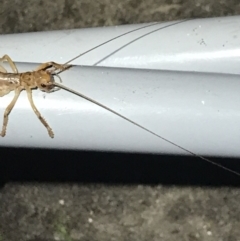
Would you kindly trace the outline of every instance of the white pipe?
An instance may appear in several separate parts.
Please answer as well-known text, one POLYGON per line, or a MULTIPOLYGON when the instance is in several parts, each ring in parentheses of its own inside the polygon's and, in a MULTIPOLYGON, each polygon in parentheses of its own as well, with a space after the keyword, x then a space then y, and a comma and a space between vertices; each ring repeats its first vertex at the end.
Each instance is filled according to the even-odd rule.
MULTIPOLYGON (((61 74, 64 84, 104 104, 162 136, 198 154, 234 157, 240 157, 240 97, 239 93, 240 85, 239 76, 233 75, 168 71, 90 67, 75 67, 61 74)), ((74 95, 63 90, 48 94, 36 90, 33 95, 35 103, 42 114, 49 123, 55 134, 54 140, 49 137, 45 128, 36 117, 29 104, 25 92, 21 94, 20 98, 11 114, 6 137, 0 139, 0 146, 47 148, 59 148, 63 149, 111 151, 186 154, 178 148, 159 139, 105 110, 74 95)), ((3 116, 4 110, 13 97, 13 93, 0 99, 0 112, 3 116)), ((18 64, 20 72, 34 69, 35 65, 25 64, 18 64)))
POLYGON ((240 74, 240 47, 239 43, 240 29, 240 16, 212 18, 189 20, 184 22, 180 21, 160 23, 152 26, 148 24, 125 25, 121 26, 79 29, 18 34, 10 34, 0 36, 0 55, 8 54, 16 61, 20 62, 39 63, 49 61, 53 61, 63 63, 75 57, 79 54, 117 36, 144 26, 148 26, 139 30, 132 32, 112 41, 77 59, 72 63, 78 65, 93 65, 115 51, 120 50, 99 64, 99 66, 112 67, 118 67, 173 70, 186 71, 212 72, 240 74))

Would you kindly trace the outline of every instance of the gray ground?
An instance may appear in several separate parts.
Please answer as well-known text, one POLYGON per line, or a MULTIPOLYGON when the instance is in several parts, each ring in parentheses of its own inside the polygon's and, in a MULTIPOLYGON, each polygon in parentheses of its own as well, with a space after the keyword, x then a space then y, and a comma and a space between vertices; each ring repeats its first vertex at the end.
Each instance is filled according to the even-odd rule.
MULTIPOLYGON (((43 241, 62 240, 67 241, 90 240, 185 240, 222 240, 231 241, 240 240, 240 192, 238 187, 229 187, 199 186, 203 182, 186 181, 192 185, 178 186, 178 179, 169 183, 174 185, 164 185, 165 181, 160 178, 151 179, 152 175, 158 176, 153 170, 148 172, 147 182, 142 181, 141 177, 146 169, 142 166, 142 173, 136 173, 136 179, 128 179, 123 170, 115 180, 112 174, 114 165, 107 169, 110 176, 106 173, 105 183, 101 184, 96 178, 92 184, 90 174, 88 179, 75 178, 71 183, 59 181, 67 181, 78 164, 66 165, 65 169, 70 168, 69 173, 63 172, 63 176, 58 176, 59 170, 51 166, 51 172, 46 164, 42 169, 42 176, 35 170, 33 163, 31 168, 23 166, 32 162, 41 162, 40 156, 22 163, 17 157, 23 158, 25 154, 17 154, 8 150, 1 150, 1 161, 6 161, 5 156, 9 158, 9 164, 2 167, 1 175, 8 178, 8 182, 0 189, 0 241, 43 241), (46 171, 52 173, 53 179, 44 175, 46 171), (116 183, 123 180, 125 184, 112 185, 106 183, 116 183), (19 182, 11 182, 17 174, 19 182), (15 159, 14 163, 10 162, 10 158, 15 159), (14 169, 11 173, 6 174, 10 169, 14 169), (40 182, 34 182, 37 176, 40 182)), ((79 1, 67 0, 49 1, 45 0, 25 1, 14 1, 2 0, 0 4, 0 32, 5 33, 35 31, 121 24, 168 20, 190 17, 202 17, 240 14, 240 4, 238 0, 184 0, 123 0, 79 1)), ((193 170, 191 165, 184 175, 192 177, 198 174, 198 167, 193 170)), ((132 166, 128 166, 128 175, 133 175, 139 167, 137 163, 132 166)), ((90 158, 80 168, 92 169, 89 165, 90 158)), ((182 170, 175 167, 175 172, 171 176, 178 175, 182 170)), ((215 167, 210 171, 224 173, 215 167)), ((65 163, 72 159, 72 158, 65 158, 65 163)), ((204 170, 201 175, 205 178, 204 170)), ((128 157, 128 162, 133 161, 128 157)), ((160 177, 162 172, 158 170, 160 177)), ((39 169, 41 164, 37 164, 39 169)))

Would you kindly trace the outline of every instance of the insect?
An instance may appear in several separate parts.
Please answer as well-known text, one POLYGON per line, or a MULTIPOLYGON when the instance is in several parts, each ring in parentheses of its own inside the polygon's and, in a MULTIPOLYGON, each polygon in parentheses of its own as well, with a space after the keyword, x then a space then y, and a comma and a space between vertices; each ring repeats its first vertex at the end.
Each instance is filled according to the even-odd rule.
MULTIPOLYGON (((39 89, 48 93, 59 90, 60 89, 64 89, 89 101, 109 111, 155 136, 175 146, 191 155, 199 158, 210 163, 228 171, 236 175, 240 176, 240 173, 233 170, 225 167, 202 156, 198 155, 187 149, 163 137, 139 124, 104 105, 82 94, 59 83, 55 82, 55 76, 61 80, 58 74, 72 67, 74 65, 67 65, 72 61, 89 52, 113 40, 129 33, 127 32, 103 43, 83 53, 72 59, 64 64, 60 64, 53 62, 48 62, 44 63, 39 66, 33 71, 29 72, 19 73, 15 64, 12 60, 8 55, 4 55, 0 60, 1 61, 7 61, 12 69, 14 73, 8 73, 4 67, 0 65, 0 96, 8 95, 7 94, 12 91, 16 91, 13 99, 6 109, 4 113, 2 130, 0 135, 3 137, 6 135, 6 131, 8 122, 8 117, 10 113, 17 101, 20 94, 22 90, 26 90, 29 101, 33 110, 41 122, 46 128, 50 137, 53 139, 54 135, 53 131, 36 107, 33 101, 32 94, 32 89, 39 88, 39 89), (56 71, 60 71, 57 74, 56 71)), ((130 31, 131 32, 136 31, 145 27, 154 25, 155 23, 130 31)), ((173 24, 169 25, 172 26, 173 24)))
POLYGON ((4 114, 2 130, 0 135, 3 137, 6 135, 6 130, 8 122, 8 117, 10 113, 17 101, 20 94, 22 90, 26 90, 29 102, 33 110, 41 122, 46 128, 50 137, 53 138, 54 134, 51 128, 47 122, 42 116, 36 107, 33 101, 32 94, 32 90, 37 88, 48 93, 56 91, 56 87, 54 83, 54 76, 53 72, 57 70, 61 70, 62 71, 67 69, 71 67, 71 65, 64 65, 58 64, 54 62, 49 62, 41 64, 35 71, 29 72, 19 73, 17 68, 15 64, 12 60, 8 55, 4 55, 0 60, 1 61, 7 61, 12 69, 14 73, 7 73, 6 69, 2 66, 0 66, 0 95, 1 97, 5 95, 14 90, 15 92, 14 98, 5 110, 4 114))

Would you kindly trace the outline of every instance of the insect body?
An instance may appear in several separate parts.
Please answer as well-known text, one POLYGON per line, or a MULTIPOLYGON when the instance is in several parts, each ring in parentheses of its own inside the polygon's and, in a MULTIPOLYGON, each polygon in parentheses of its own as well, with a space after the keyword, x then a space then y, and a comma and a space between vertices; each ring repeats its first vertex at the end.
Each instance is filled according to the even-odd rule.
POLYGON ((3 137, 6 135, 6 130, 8 122, 8 117, 10 113, 17 101, 20 94, 22 90, 26 90, 29 101, 33 110, 39 119, 46 128, 50 137, 53 138, 54 134, 52 130, 44 118, 43 118, 33 102, 32 93, 32 89, 38 88, 43 91, 50 93, 56 90, 56 86, 54 83, 54 71, 58 70, 62 71, 68 69, 71 65, 64 65, 58 64, 54 62, 49 62, 41 64, 35 71, 29 72, 19 73, 15 64, 8 55, 4 55, 0 60, 1 61, 7 61, 12 69, 14 73, 7 73, 7 70, 2 66, 0 66, 0 95, 1 97, 7 94, 12 91, 16 91, 14 97, 10 104, 6 107, 4 114, 2 130, 0 135, 3 137))

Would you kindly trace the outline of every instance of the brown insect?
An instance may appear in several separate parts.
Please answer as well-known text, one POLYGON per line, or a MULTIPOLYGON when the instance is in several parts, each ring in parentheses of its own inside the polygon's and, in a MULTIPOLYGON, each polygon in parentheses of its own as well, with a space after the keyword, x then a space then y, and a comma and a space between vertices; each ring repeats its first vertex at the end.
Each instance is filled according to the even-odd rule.
POLYGON ((22 90, 26 90, 29 102, 33 110, 39 119, 46 128, 50 137, 53 138, 54 134, 51 128, 47 122, 42 116, 36 107, 33 101, 32 94, 32 89, 38 88, 43 91, 50 93, 51 92, 56 91, 56 84, 54 80, 54 72, 57 70, 63 71, 71 67, 71 65, 64 65, 58 64, 54 62, 49 62, 41 64, 35 71, 29 72, 19 73, 17 68, 15 64, 12 60, 8 55, 4 55, 0 60, 1 61, 7 61, 12 69, 14 73, 7 73, 7 71, 4 67, 0 65, 0 96, 8 95, 7 94, 12 91, 16 91, 14 97, 10 104, 6 107, 4 114, 2 130, 0 135, 3 137, 6 135, 6 131, 8 122, 8 117, 10 113, 17 101, 20 94, 22 90))

